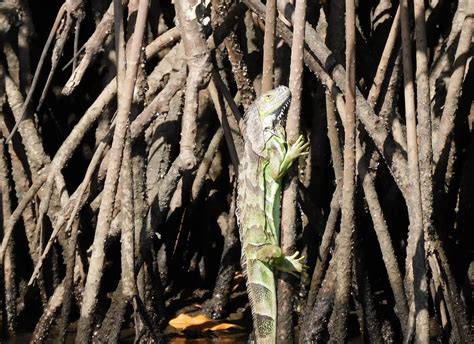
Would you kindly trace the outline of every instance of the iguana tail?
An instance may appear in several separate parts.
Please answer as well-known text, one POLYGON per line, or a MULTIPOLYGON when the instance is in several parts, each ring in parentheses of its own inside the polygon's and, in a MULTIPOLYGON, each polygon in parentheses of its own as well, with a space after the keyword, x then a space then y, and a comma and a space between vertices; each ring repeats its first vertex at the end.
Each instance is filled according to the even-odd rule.
POLYGON ((265 263, 257 259, 247 259, 247 275, 249 300, 251 304, 256 340, 257 344, 272 344, 276 343, 276 328, 277 306, 274 274, 271 268, 265 263))

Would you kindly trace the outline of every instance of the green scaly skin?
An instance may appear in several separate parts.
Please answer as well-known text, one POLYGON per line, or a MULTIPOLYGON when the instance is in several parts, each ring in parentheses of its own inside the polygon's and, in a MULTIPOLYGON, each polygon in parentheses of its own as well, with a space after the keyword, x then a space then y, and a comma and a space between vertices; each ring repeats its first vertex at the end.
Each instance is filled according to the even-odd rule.
POLYGON ((296 274, 304 272, 303 257, 298 257, 298 252, 291 256, 284 256, 279 245, 280 235, 281 179, 298 157, 307 154, 307 147, 302 136, 290 147, 286 141, 282 120, 286 108, 289 104, 291 97, 288 87, 281 86, 258 98, 246 113, 244 118, 245 124, 244 134, 245 150, 239 171, 238 202, 241 241, 243 254, 242 258, 247 276, 247 288, 253 316, 257 344, 270 344, 276 342, 276 328, 277 306, 274 269, 296 274))

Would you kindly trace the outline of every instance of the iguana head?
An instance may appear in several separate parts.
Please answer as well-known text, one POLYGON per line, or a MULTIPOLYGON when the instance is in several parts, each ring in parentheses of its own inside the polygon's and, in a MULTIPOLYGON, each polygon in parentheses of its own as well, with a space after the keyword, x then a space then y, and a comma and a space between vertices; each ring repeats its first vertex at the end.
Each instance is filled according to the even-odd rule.
POLYGON ((248 110, 245 117, 245 128, 246 139, 251 143, 252 149, 259 156, 265 156, 265 143, 274 135, 282 132, 282 124, 285 115, 285 111, 291 100, 291 94, 288 87, 284 86, 280 86, 272 90, 261 95, 248 110))

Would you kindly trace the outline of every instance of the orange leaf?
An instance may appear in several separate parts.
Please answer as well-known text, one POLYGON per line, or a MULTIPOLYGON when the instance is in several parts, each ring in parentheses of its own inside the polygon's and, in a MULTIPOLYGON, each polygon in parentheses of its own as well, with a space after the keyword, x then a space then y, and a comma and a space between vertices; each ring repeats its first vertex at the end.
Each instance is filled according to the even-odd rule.
POLYGON ((175 318, 169 321, 169 325, 182 330, 188 329, 192 329, 196 330, 200 329, 202 330, 206 328, 213 327, 214 321, 208 318, 204 315, 190 316, 186 314, 180 314, 175 318))
POLYGON ((185 314, 180 314, 175 318, 169 321, 169 325, 175 328, 182 330, 207 331, 225 331, 233 328, 238 329, 243 329, 239 326, 231 323, 224 323, 216 324, 216 321, 210 319, 204 315, 200 315, 192 316, 185 314))

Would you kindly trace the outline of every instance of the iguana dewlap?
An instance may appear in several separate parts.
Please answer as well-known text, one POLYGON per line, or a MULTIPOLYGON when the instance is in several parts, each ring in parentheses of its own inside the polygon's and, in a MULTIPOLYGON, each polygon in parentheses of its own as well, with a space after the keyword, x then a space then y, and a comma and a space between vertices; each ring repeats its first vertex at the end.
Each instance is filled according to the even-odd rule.
POLYGON ((238 197, 238 213, 243 256, 242 260, 247 277, 247 288, 253 316, 257 344, 276 343, 276 324, 277 308, 274 269, 289 272, 295 274, 303 271, 303 259, 297 257, 298 253, 292 256, 284 256, 279 246, 280 232, 281 180, 292 164, 300 156, 306 154, 308 146, 301 135, 295 143, 289 147, 286 141, 283 120, 291 98, 289 88, 281 86, 260 96, 248 110, 244 117, 244 128, 243 132, 245 149, 239 170, 238 197))

